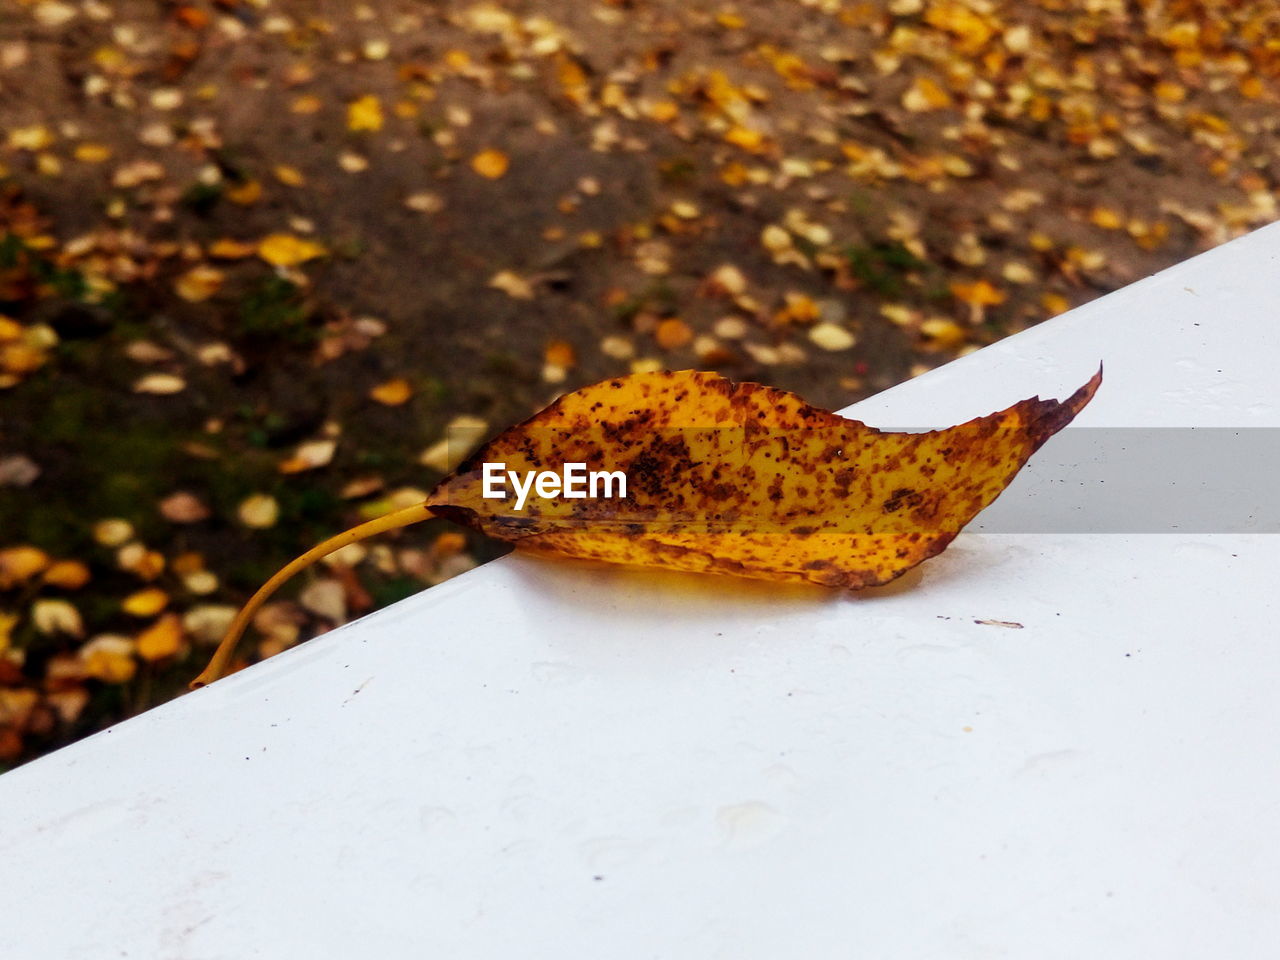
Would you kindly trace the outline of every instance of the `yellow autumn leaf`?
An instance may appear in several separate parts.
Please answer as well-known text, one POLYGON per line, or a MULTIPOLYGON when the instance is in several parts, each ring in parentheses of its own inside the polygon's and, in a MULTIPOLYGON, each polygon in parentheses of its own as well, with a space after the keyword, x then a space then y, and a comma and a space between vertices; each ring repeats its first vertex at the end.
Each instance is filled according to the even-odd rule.
POLYGON ((299 445, 293 454, 280 463, 278 468, 281 473, 289 474, 296 473, 325 466, 331 461, 337 446, 336 441, 332 439, 322 439, 305 442, 299 445))
POLYGON ((503 151, 491 148, 482 151, 473 156, 471 163, 472 169, 481 176, 490 179, 498 179, 504 176, 509 169, 510 159, 503 151))
POLYGON ((8 146, 12 149, 32 152, 47 149, 55 142, 55 135, 48 127, 40 124, 23 127, 14 127, 9 130, 8 137, 8 146))
POLYGON ((131 638, 112 634, 104 634, 95 637, 81 647, 77 654, 87 675, 111 684, 122 684, 128 682, 136 673, 137 663, 134 657, 135 643, 131 638))
POLYGON ((257 248, 258 256, 269 264, 279 267, 292 267, 327 254, 327 250, 323 245, 291 234, 275 233, 267 236, 260 241, 257 248))
POLYGON ((399 406, 404 404, 412 397, 413 389, 409 381, 403 378, 394 378, 374 386, 369 393, 370 398, 379 403, 388 406, 399 406))
POLYGON ((1121 229, 1125 224, 1125 219, 1118 211, 1110 207, 1098 205, 1091 210, 1089 219, 1092 224, 1103 229, 1112 230, 1121 229))
POLYGON ((169 395, 182 392, 186 387, 186 381, 178 375, 165 373, 153 373, 145 375, 133 383, 132 390, 137 393, 159 395, 169 395))
POLYGON ((577 361, 577 353, 572 343, 562 340, 553 340, 544 347, 544 362, 567 370, 575 365, 577 361))
POLYGON ((102 144, 86 142, 77 145, 74 152, 75 159, 80 162, 94 164, 106 162, 112 155, 111 148, 102 144))
POLYGON ((1101 382, 1101 371, 1065 401, 1024 400, 1002 411, 931 433, 888 433, 809 405, 792 393, 695 371, 649 373, 617 378, 565 395, 539 414, 488 442, 422 500, 334 536, 283 567, 243 607, 195 687, 219 678, 230 664, 236 641, 259 608, 283 582, 323 557, 370 536, 432 517, 443 517, 534 553, 779 581, 802 581, 853 589, 885 583, 943 550, 975 515, 993 501, 1036 450, 1087 405, 1101 382), (573 465, 601 465, 597 496, 557 496, 573 465), (505 483, 492 495, 496 464, 505 483))
POLYGON ((217 259, 228 260, 243 259, 252 255, 256 252, 257 248, 254 244, 246 243, 227 238, 220 238, 208 246, 207 251, 209 256, 217 259))
POLYGON ((1049 315, 1054 316, 1067 311, 1071 305, 1069 299, 1059 293, 1051 292, 1044 292, 1040 298, 1042 307, 1046 310, 1049 315))
POLYGON ((122 610, 131 615, 141 617, 150 617, 156 615, 168 605, 169 599, 168 594, 162 589, 155 587, 148 587, 131 594, 122 601, 122 610))
POLYGON ((256 204, 262 197, 262 186, 259 181, 250 179, 229 187, 225 194, 228 200, 242 206, 250 206, 256 204))
POLYGON ((976 12, 968 5, 957 0, 941 0, 930 5, 924 14, 924 21, 929 25, 952 34, 959 42, 956 47, 961 53, 970 54, 978 52, 996 32, 995 26, 988 20, 976 12))
POLYGON ((0 610, 0 655, 8 650, 12 641, 12 630, 21 619, 19 615, 0 610))
POLYGON ((295 188, 305 186, 306 179, 303 173, 295 167, 285 164, 278 164, 273 168, 273 172, 277 180, 286 186, 295 188))
POLYGON ((25 582, 43 571, 50 564, 50 559, 44 551, 29 544, 0 549, 0 589, 8 589, 25 582))
POLYGON ((31 610, 32 621, 39 632, 47 636, 62 634, 78 638, 83 636, 84 632, 83 620, 78 609, 68 601, 59 599, 40 599, 33 604, 31 610))
POLYGON ((265 529, 275 526, 279 516, 279 504, 270 494, 257 493, 251 495, 241 502, 237 512, 240 520, 245 526, 255 529, 265 529))
POLYGON ((361 97, 349 104, 347 110, 347 128, 353 132, 377 132, 384 126, 384 114, 381 102, 377 96, 370 94, 361 97))
POLYGON ((23 325, 6 316, 0 315, 0 342, 11 341, 21 339, 24 335, 25 329, 23 325))
POLYGON ((108 518, 96 522, 92 529, 93 538, 100 545, 106 547, 118 547, 129 541, 134 535, 133 527, 128 521, 120 518, 108 518))
POLYGON ((301 94, 294 99, 290 106, 290 111, 296 114, 308 115, 316 113, 323 107, 323 101, 317 96, 313 94, 301 94))
POLYGON ((767 146, 767 139, 761 131, 739 125, 730 128, 724 135, 724 141, 750 153, 763 153, 767 146))
POLYGON ((205 264, 194 267, 177 278, 174 287, 180 297, 189 302, 201 302, 216 294, 223 284, 224 273, 218 268, 205 264))
POLYGON ((136 637, 136 649, 138 656, 147 661, 157 661, 173 655, 180 649, 183 637, 183 630, 180 618, 175 613, 167 613, 136 637))
POLYGON ((979 306, 998 305, 1003 303, 1006 299, 1006 294, 984 278, 970 283, 960 282, 953 282, 950 286, 951 293, 959 300, 967 304, 979 306))
POLYGON ((952 105, 952 99, 949 93, 930 77, 920 76, 913 81, 911 85, 902 96, 902 105, 911 112, 923 112, 946 108, 952 105))
POLYGON ((78 589, 86 584, 90 578, 90 571, 84 563, 76 560, 61 560, 51 564, 43 573, 43 579, 46 584, 64 589, 73 590, 78 589))

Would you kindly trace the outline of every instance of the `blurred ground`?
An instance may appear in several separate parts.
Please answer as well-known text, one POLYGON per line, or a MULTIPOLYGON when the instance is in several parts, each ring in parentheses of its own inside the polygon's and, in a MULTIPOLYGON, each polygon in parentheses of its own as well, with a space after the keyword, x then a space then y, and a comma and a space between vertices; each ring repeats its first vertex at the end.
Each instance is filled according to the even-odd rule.
MULTIPOLYGON (((929 0, 420 2, 0 0, 0 762, 14 763, 174 695, 196 671, 237 605, 278 566, 325 535, 423 494, 446 470, 440 438, 461 417, 483 433, 522 419, 562 391, 629 370, 702 367, 791 389, 835 409, 1276 218, 1280 15, 1273 3, 1199 0, 929 0)), ((259 616, 258 657, 462 570, 497 548, 427 527, 346 554, 259 616)), ((988 411, 938 411, 941 425, 988 411)))

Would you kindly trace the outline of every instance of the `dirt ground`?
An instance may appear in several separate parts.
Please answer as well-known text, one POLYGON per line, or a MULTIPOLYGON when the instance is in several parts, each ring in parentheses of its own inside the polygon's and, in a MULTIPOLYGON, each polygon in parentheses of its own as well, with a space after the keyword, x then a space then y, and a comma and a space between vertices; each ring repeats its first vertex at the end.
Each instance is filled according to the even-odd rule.
MULTIPOLYGON (((334 531, 422 495, 446 470, 437 444, 460 416, 490 433, 525 417, 564 391, 622 372, 696 367, 787 388, 835 409, 1276 219, 1280 13, 1271 3, 1198 0, 890 0, 421 2, 0 0, 0 762, 15 763, 175 695, 203 661, 237 604, 282 562, 334 531)), ((344 556, 260 615, 256 657, 270 655, 336 623, 461 571, 501 550, 430 525, 344 556)), ((939 410, 939 424, 988 412, 939 410)))

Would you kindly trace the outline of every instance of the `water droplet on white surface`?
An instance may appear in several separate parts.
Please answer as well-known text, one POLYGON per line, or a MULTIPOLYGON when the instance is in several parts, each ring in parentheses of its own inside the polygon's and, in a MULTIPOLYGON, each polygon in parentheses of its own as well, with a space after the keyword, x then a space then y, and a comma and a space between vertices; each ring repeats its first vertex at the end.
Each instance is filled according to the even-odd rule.
POLYGON ((786 823, 786 818, 771 806, 759 801, 748 801, 743 803, 720 808, 717 814, 717 820, 726 832, 723 845, 727 851, 742 851, 752 849, 769 841, 782 831, 786 823))

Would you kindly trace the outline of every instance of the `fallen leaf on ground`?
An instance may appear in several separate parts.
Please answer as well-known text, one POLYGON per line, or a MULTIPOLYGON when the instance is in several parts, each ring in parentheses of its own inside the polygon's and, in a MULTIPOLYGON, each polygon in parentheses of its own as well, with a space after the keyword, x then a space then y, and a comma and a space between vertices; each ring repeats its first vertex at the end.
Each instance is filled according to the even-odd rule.
POLYGON ((84 563, 74 560, 60 560, 50 565, 43 575, 43 579, 45 583, 62 589, 75 590, 85 585, 90 580, 90 571, 84 563))
POLYGON ((7 589, 24 582, 44 570, 50 564, 50 559, 44 551, 34 546, 22 545, 0 550, 0 589, 7 589))
POLYGON ((487 286, 501 291, 518 300, 532 300, 534 296, 533 286, 528 280, 509 270, 497 272, 490 280, 487 286))
POLYGON ((193 268, 179 277, 175 283, 175 290, 181 298, 189 302, 201 302, 208 299, 219 291, 224 280, 224 273, 217 268, 207 265, 201 265, 193 268))
POLYGON ((168 606, 169 598, 165 591, 155 587, 149 587, 138 591, 126 597, 122 603, 122 610, 134 616, 143 617, 152 617, 168 606))
POLYGON ((282 267, 291 267, 325 255, 328 251, 321 244, 289 234, 277 233, 265 237, 259 244, 257 250, 259 257, 273 266, 282 267))
POLYGON ((58 599, 43 599, 35 602, 32 607, 32 619, 38 631, 45 635, 64 634, 78 638, 84 635, 83 621, 77 608, 67 601, 58 599))
POLYGON ((943 550, 969 521, 999 495, 1035 451, 1088 404, 1101 382, 1102 369, 1066 401, 1031 399, 951 428, 924 433, 888 433, 809 405, 793 393, 695 371, 649 373, 609 380, 563 396, 545 410, 486 443, 422 501, 369 521, 325 541, 278 571, 245 605, 194 687, 210 682, 227 671, 237 638, 272 592, 296 573, 351 543, 438 515, 538 554, 855 589, 883 584, 943 550), (625 476, 625 495, 559 497, 558 483, 530 489, 535 474, 564 474, 568 463, 625 476), (527 482, 523 496, 503 484, 492 497, 493 464, 527 482))
POLYGON ((370 391, 369 396, 378 403, 388 406, 400 406, 407 402, 413 395, 413 389, 409 381, 403 378, 394 378, 375 386, 370 391))
POLYGON ((164 518, 175 523, 195 523, 208 518, 210 514, 209 508, 193 494, 185 491, 178 491, 163 499, 159 504, 159 511, 164 518))
POLYGON ((129 637, 111 634, 104 634, 95 637, 79 649, 78 654, 86 674, 107 683, 120 684, 128 682, 136 674, 137 663, 134 658, 135 642, 129 637))
POLYGON ((499 149, 487 149, 477 154, 472 158, 471 165, 474 171, 481 176, 490 179, 498 179, 504 176, 508 170, 510 161, 507 155, 499 149))
POLYGON ((329 439, 305 442, 297 447, 294 454, 279 464, 279 471, 286 474, 297 473, 327 465, 332 459, 336 449, 336 441, 329 439))
POLYGON ((347 125, 349 130, 353 132, 378 132, 384 124, 384 114, 380 100, 375 95, 365 95, 349 104, 347 114, 347 125))
POLYGON ((145 630, 137 637, 136 646, 138 656, 145 660, 152 661, 163 659, 174 654, 180 649, 183 637, 182 623, 177 614, 169 613, 160 618, 155 624, 145 630))
POLYGON ((186 388, 186 381, 181 377, 176 375, 163 373, 152 373, 139 378, 133 385, 133 392, 156 395, 167 395, 179 393, 186 388))
POLYGON ((26 455, 18 454, 0 457, 0 486, 25 487, 30 485, 40 474, 40 467, 26 455))
POLYGON ((241 521, 245 526, 256 529, 266 529, 274 526, 278 519, 279 513, 279 507, 275 498, 267 494, 252 494, 240 504, 238 510, 238 515, 241 521))

